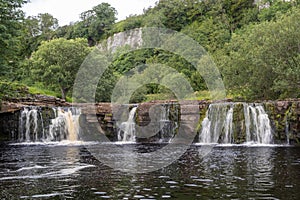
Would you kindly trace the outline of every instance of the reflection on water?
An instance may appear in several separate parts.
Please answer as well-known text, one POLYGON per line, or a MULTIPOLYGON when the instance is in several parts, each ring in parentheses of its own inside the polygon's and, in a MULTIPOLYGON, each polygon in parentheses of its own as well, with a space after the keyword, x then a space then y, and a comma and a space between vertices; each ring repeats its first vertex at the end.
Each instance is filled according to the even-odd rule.
MULTIPOLYGON (((35 145, 29 145, 7 146, 0 146, 0 199, 7 199, 97 199, 101 198, 116 199, 160 199, 164 198, 175 199, 298 199, 300 195, 300 148, 292 147, 268 147, 220 146, 214 147, 210 153, 207 152, 211 147, 193 146, 178 160, 169 166, 151 173, 131 174, 114 170, 95 159, 83 146, 35 145)), ((123 157, 128 165, 134 168, 136 164, 136 153, 151 152, 160 148, 160 145, 146 145, 126 144, 121 146, 127 152, 123 157)))

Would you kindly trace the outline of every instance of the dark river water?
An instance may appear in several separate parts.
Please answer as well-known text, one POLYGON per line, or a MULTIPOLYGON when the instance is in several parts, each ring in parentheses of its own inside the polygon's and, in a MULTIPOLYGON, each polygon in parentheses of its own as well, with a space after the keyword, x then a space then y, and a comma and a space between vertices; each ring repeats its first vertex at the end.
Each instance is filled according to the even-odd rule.
MULTIPOLYGON (((0 199, 122 199, 300 199, 300 148, 277 146, 272 147, 220 146, 214 147, 210 153, 204 157, 199 154, 200 146, 194 145, 179 159, 167 167, 153 172, 142 174, 131 174, 112 169, 94 158, 84 146, 56 145, 12 145, 2 144, 0 148, 0 199)), ((133 151, 153 151, 160 145, 136 145, 132 144, 122 146, 133 151)))

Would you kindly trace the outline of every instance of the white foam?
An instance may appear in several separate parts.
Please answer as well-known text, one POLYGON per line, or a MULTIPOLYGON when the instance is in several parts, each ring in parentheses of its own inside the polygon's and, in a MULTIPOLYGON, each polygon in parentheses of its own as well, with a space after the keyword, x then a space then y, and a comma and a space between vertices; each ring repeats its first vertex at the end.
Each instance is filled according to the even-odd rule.
POLYGON ((193 143, 193 145, 198 146, 215 146, 219 144, 217 143, 193 143))
POLYGON ((53 197, 61 195, 61 193, 54 193, 50 194, 40 194, 31 196, 31 198, 40 198, 53 197))
POLYGON ((118 141, 116 142, 112 142, 112 144, 123 145, 132 144, 136 144, 136 142, 128 141, 118 141))
POLYGON ((48 173, 34 175, 20 176, 0 177, 0 181, 6 180, 10 180, 27 179, 38 179, 42 178, 57 177, 72 175, 73 174, 80 170, 91 167, 95 167, 95 165, 80 164, 79 166, 70 167, 70 168, 61 169, 57 171, 48 172, 48 173))
POLYGON ((36 166, 28 167, 23 167, 15 171, 17 172, 29 170, 36 169, 43 169, 48 167, 38 166, 40 165, 34 165, 36 166))
POLYGON ((30 142, 12 143, 8 145, 17 146, 77 146, 90 145, 94 145, 99 143, 97 142, 92 142, 76 141, 62 140, 64 141, 56 142, 30 142))
POLYGON ((291 145, 283 144, 264 144, 252 142, 244 142, 246 143, 238 144, 226 144, 210 143, 195 143, 192 145, 199 146, 207 146, 224 147, 240 147, 238 146, 243 147, 287 147, 291 145))

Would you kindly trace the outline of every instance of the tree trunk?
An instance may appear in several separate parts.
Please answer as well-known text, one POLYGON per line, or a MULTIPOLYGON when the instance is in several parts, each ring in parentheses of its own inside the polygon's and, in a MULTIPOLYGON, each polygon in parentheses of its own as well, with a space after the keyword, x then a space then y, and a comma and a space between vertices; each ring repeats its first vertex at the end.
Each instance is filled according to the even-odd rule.
POLYGON ((65 100, 66 100, 66 93, 69 91, 67 89, 63 88, 61 88, 61 98, 65 100))

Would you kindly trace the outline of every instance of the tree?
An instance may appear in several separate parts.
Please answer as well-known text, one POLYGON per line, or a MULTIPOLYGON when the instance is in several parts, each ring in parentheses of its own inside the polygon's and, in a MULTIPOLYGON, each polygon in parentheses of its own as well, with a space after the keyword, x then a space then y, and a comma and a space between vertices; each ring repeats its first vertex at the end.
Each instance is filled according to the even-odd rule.
POLYGON ((41 35, 47 40, 53 39, 52 38, 54 32, 58 27, 58 20, 51 15, 52 14, 46 13, 42 13, 44 14, 38 14, 37 18, 38 22, 38 27, 41 35))
POLYGON ((280 94, 279 98, 294 97, 300 97, 300 34, 299 30, 300 24, 300 9, 293 9, 288 15, 280 19, 275 22, 270 22, 266 27, 266 34, 271 38, 265 41, 265 47, 261 53, 267 57, 263 58, 265 62, 271 67, 276 75, 274 82, 273 90, 280 94))
POLYGON ((20 41, 18 37, 20 34, 21 22, 19 21, 23 19, 23 12, 19 8, 27 1, 21 0, 1 0, 0 5, 0 76, 7 75, 11 72, 13 67, 17 61, 17 57, 19 50, 20 41))
POLYGON ((281 18, 276 21, 265 22, 255 25, 249 26, 238 34, 234 34, 232 40, 228 45, 224 54, 229 54, 225 58, 219 60, 219 65, 222 66, 222 72, 226 83, 229 88, 245 96, 250 99, 271 99, 291 97, 299 97, 300 89, 300 38, 299 27, 300 9, 293 9, 288 15, 281 18))
POLYGON ((45 87, 46 87, 55 91, 59 88, 61 92, 61 96, 64 100, 72 87, 75 79, 76 74, 81 64, 85 58, 91 50, 86 43, 86 39, 73 39, 69 40, 62 38, 52 40, 43 42, 36 52, 34 52, 31 59, 32 63, 32 70, 35 78, 43 83, 45 87))
POLYGON ((55 31, 58 27, 58 20, 48 13, 43 13, 45 14, 38 14, 38 16, 30 16, 26 18, 23 22, 23 31, 22 36, 21 36, 23 41, 21 55, 28 58, 31 54, 34 50, 35 51, 42 41, 46 41, 50 40, 55 37, 55 31))
POLYGON ((195 1, 187 0, 188 1, 176 0, 160 0, 155 8, 151 9, 146 13, 147 19, 144 24, 149 24, 148 20, 149 22, 150 20, 150 24, 157 23, 153 25, 160 26, 162 24, 166 27, 173 30, 179 31, 185 26, 190 23, 189 11, 193 8, 196 3, 195 1), (160 22, 158 22, 157 17, 158 16, 159 16, 160 22))
POLYGON ((260 21, 270 21, 274 19, 276 19, 279 14, 284 14, 288 12, 292 7, 295 2, 296 1, 291 1, 273 0, 264 0, 258 3, 261 10, 260 11, 258 17, 260 21))
POLYGON ((137 28, 142 27, 142 21, 143 17, 142 15, 136 16, 138 15, 133 15, 128 17, 127 16, 126 20, 121 21, 113 25, 111 32, 110 30, 110 35, 112 34, 121 32, 137 28))
POLYGON ((181 31, 197 41, 203 47, 210 52, 213 52, 223 47, 225 43, 230 41, 231 36, 230 35, 230 31, 227 30, 225 25, 219 20, 215 20, 211 17, 207 17, 206 19, 200 22, 199 21, 195 21, 191 24, 185 27, 185 28, 181 31))
POLYGON ((106 3, 102 3, 92 8, 94 9, 86 11, 82 13, 81 12, 81 16, 82 22, 78 24, 81 30, 81 37, 85 37, 88 38, 89 42, 90 45, 94 45, 101 37, 104 33, 111 29, 111 27, 115 21, 117 12, 110 4, 106 3))

